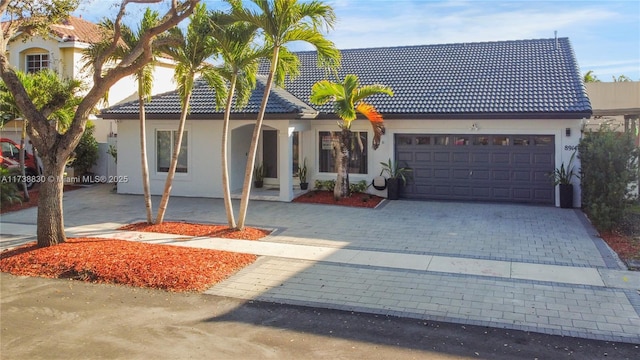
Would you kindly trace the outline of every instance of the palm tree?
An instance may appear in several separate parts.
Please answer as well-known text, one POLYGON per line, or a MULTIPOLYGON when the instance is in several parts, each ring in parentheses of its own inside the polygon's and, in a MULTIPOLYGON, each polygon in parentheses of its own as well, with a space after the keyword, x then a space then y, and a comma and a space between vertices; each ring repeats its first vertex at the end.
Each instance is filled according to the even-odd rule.
POLYGON ((212 22, 220 26, 215 26, 210 34, 215 40, 220 56, 224 62, 217 70, 219 74, 229 82, 229 87, 226 100, 223 125, 221 154, 223 195, 228 224, 231 229, 236 227, 231 197, 229 181, 228 151, 228 136, 232 104, 234 95, 236 95, 235 108, 239 109, 247 104, 252 91, 256 85, 256 76, 260 59, 264 56, 264 49, 258 49, 252 45, 256 35, 257 28, 251 24, 237 22, 229 24, 223 24, 230 21, 227 14, 217 12, 212 14, 212 22))
POLYGON ((211 36, 212 26, 205 5, 201 4, 197 6, 190 18, 190 22, 185 35, 179 27, 171 28, 172 36, 179 40, 178 45, 171 45, 166 48, 166 52, 177 62, 174 78, 178 86, 182 106, 179 124, 174 144, 173 152, 166 180, 162 198, 159 207, 155 223, 162 223, 163 221, 171 191, 172 183, 176 170, 183 136, 196 74, 200 74, 215 91, 216 97, 216 107, 223 102, 226 94, 223 78, 219 76, 214 66, 205 61, 216 53, 215 42, 211 36))
MULTIPOLYGON (((256 11, 242 7, 240 1, 232 1, 233 9, 232 13, 237 20, 249 23, 261 29, 266 43, 272 50, 269 72, 259 113, 254 129, 246 166, 237 228, 242 230, 245 223, 259 138, 269 96, 273 81, 277 74, 277 82, 283 83, 287 73, 277 71, 281 49, 287 44, 293 41, 303 41, 309 43, 315 47, 318 53, 318 61, 321 66, 335 67, 339 63, 340 53, 332 42, 325 38, 321 31, 332 28, 335 21, 335 14, 331 7, 319 1, 313 1, 306 3, 300 3, 296 0, 251 0, 260 9, 256 11)), ((288 68, 289 76, 297 75, 297 68, 288 68)))
POLYGON ((378 94, 393 96, 393 91, 389 87, 377 84, 360 86, 358 76, 349 73, 341 84, 325 80, 315 83, 312 88, 310 100, 313 104, 322 105, 333 100, 336 113, 342 120, 340 134, 334 134, 334 138, 338 138, 336 162, 337 179, 334 190, 334 198, 339 199, 349 195, 349 179, 348 168, 352 141, 351 124, 357 117, 358 112, 368 118, 374 130, 373 149, 377 149, 380 143, 380 139, 385 130, 382 116, 373 106, 362 101, 367 97, 378 94))
MULTIPOLYGON (((153 81, 153 68, 156 62, 157 51, 154 51, 152 61, 133 74, 138 84, 139 114, 140 147, 141 151, 141 167, 144 198, 146 212, 147 222, 152 224, 152 206, 150 188, 148 160, 146 138, 146 122, 145 101, 150 101, 153 81)), ((127 28, 123 28, 123 39, 129 48, 134 48, 146 31, 159 23, 160 15, 158 12, 147 8, 136 34, 127 28)))
POLYGON ((583 82, 587 83, 594 82, 600 82, 600 81, 594 73, 593 70, 588 70, 583 76, 583 82))

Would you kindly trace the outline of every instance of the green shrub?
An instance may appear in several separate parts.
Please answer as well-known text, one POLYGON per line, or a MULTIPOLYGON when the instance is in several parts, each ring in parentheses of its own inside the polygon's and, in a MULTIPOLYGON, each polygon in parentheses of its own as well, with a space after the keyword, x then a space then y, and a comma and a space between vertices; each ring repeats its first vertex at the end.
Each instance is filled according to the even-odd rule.
POLYGON ((335 180, 316 180, 314 184, 316 190, 326 190, 331 191, 334 189, 335 185, 335 180))
POLYGON ((352 183, 349 185, 350 189, 350 193, 363 193, 367 191, 368 185, 366 181, 364 180, 362 180, 356 183, 352 183))
POLYGON ((98 144, 93 134, 94 132, 95 126, 92 122, 88 121, 85 131, 82 136, 78 145, 75 150, 75 154, 74 159, 71 165, 74 169, 74 174, 80 176, 87 173, 97 162, 98 158, 98 144))
POLYGON ((18 175, 18 173, 5 168, 0 167, 0 209, 6 205, 10 205, 16 202, 21 202, 20 192, 16 183, 12 181, 15 179, 12 175, 18 175))
POLYGON ((616 132, 608 125, 604 124, 597 132, 590 132, 585 134, 579 145, 579 158, 581 162, 581 183, 583 208, 595 226, 600 230, 609 230, 615 227, 623 217, 629 202, 630 183, 636 179, 638 150, 635 146, 631 134, 616 132))

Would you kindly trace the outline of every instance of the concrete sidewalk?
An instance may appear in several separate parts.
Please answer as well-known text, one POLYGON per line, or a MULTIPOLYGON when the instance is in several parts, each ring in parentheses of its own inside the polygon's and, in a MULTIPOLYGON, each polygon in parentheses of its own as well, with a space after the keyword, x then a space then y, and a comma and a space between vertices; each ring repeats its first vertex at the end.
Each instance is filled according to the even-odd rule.
MULTIPOLYGON (((250 209, 258 210, 259 217, 251 212, 249 218, 259 221, 251 225, 277 229, 274 233, 261 241, 248 241, 116 231, 117 226, 141 219, 128 213, 128 207, 117 213, 105 207, 100 216, 85 207, 77 213, 71 210, 72 225, 67 228, 69 236, 95 236, 250 253, 261 255, 257 262, 210 289, 206 293, 230 297, 459 323, 507 328, 596 339, 640 343, 640 273, 622 270, 577 211, 518 205, 439 203, 397 201, 377 210, 346 209, 316 205, 253 202, 250 209), (391 226, 395 235, 385 238, 377 236, 391 226), (480 208, 495 217, 478 216, 480 208), (475 256, 467 253, 468 249, 477 249, 475 256), (92 222, 83 219, 93 214, 92 222)), ((216 216, 224 217, 221 201, 213 199, 190 199, 178 198, 168 207, 175 211, 170 218, 200 221, 208 206, 216 216), (200 211, 198 216, 185 216, 200 211)), ((2 244, 11 244, 34 237, 36 226, 1 215, 2 244)), ((112 194, 104 199, 133 207, 139 197, 112 194)), ((74 208, 83 197, 105 195, 94 189, 78 195, 65 209, 74 208)))

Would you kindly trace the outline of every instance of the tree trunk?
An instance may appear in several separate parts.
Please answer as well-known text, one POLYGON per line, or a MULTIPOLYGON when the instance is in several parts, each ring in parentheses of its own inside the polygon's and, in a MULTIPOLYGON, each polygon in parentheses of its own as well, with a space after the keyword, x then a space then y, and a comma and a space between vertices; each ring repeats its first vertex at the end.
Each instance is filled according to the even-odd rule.
POLYGON ((228 157, 227 151, 228 143, 228 137, 231 109, 233 96, 237 79, 237 75, 233 75, 230 85, 225 111, 222 133, 222 146, 221 150, 222 170, 222 182, 224 197, 224 202, 227 218, 229 228, 235 228, 236 224, 233 211, 233 205, 231 199, 229 180, 228 157))
MULTIPOLYGON (((139 100, 140 122, 139 126, 140 130, 141 163, 142 181, 147 220, 148 224, 153 222, 152 215, 152 206, 150 190, 150 184, 147 154, 146 135, 146 116, 144 102, 144 97, 140 95, 139 100)), ((142 94, 142 85, 139 85, 139 94, 142 94)), ((141 84, 140 79, 138 84, 141 84)))
POLYGON ((172 183, 176 170, 186 121, 191 95, 191 90, 186 95, 186 97, 183 103, 183 107, 178 129, 177 139, 174 145, 173 153, 169 169, 166 180, 162 198, 160 203, 156 220, 156 224, 160 224, 163 222, 171 191, 172 183))
POLYGON ((253 169, 255 165, 255 160, 260 134, 269 96, 277 66, 279 54, 279 46, 275 46, 273 52, 269 73, 262 100, 261 106, 255 126, 249 151, 245 171, 243 188, 238 219, 238 224, 237 229, 242 230, 244 229, 250 194, 253 178, 253 169))
POLYGON ((351 143, 352 139, 351 132, 349 129, 343 128, 341 132, 338 135, 339 139, 338 144, 338 148, 336 154, 336 167, 337 177, 334 189, 334 198, 337 200, 350 195, 349 182, 349 175, 348 171, 350 156, 351 143))
POLYGON ((49 154, 43 153, 42 159, 44 167, 44 174, 46 181, 40 183, 37 218, 37 243, 38 247, 46 247, 56 245, 66 241, 66 236, 64 230, 63 207, 63 190, 64 184, 63 180, 66 160, 57 159, 55 154, 49 154))

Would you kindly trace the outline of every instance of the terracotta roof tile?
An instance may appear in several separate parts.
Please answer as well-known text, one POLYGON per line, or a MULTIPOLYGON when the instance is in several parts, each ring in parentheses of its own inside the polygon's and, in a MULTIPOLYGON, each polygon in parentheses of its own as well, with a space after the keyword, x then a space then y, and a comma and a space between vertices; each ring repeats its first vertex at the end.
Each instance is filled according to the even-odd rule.
POLYGON ((98 25, 77 17, 70 17, 61 24, 56 24, 50 25, 52 32, 65 41, 78 41, 88 43, 94 43, 100 41, 101 37, 101 32, 98 25))

